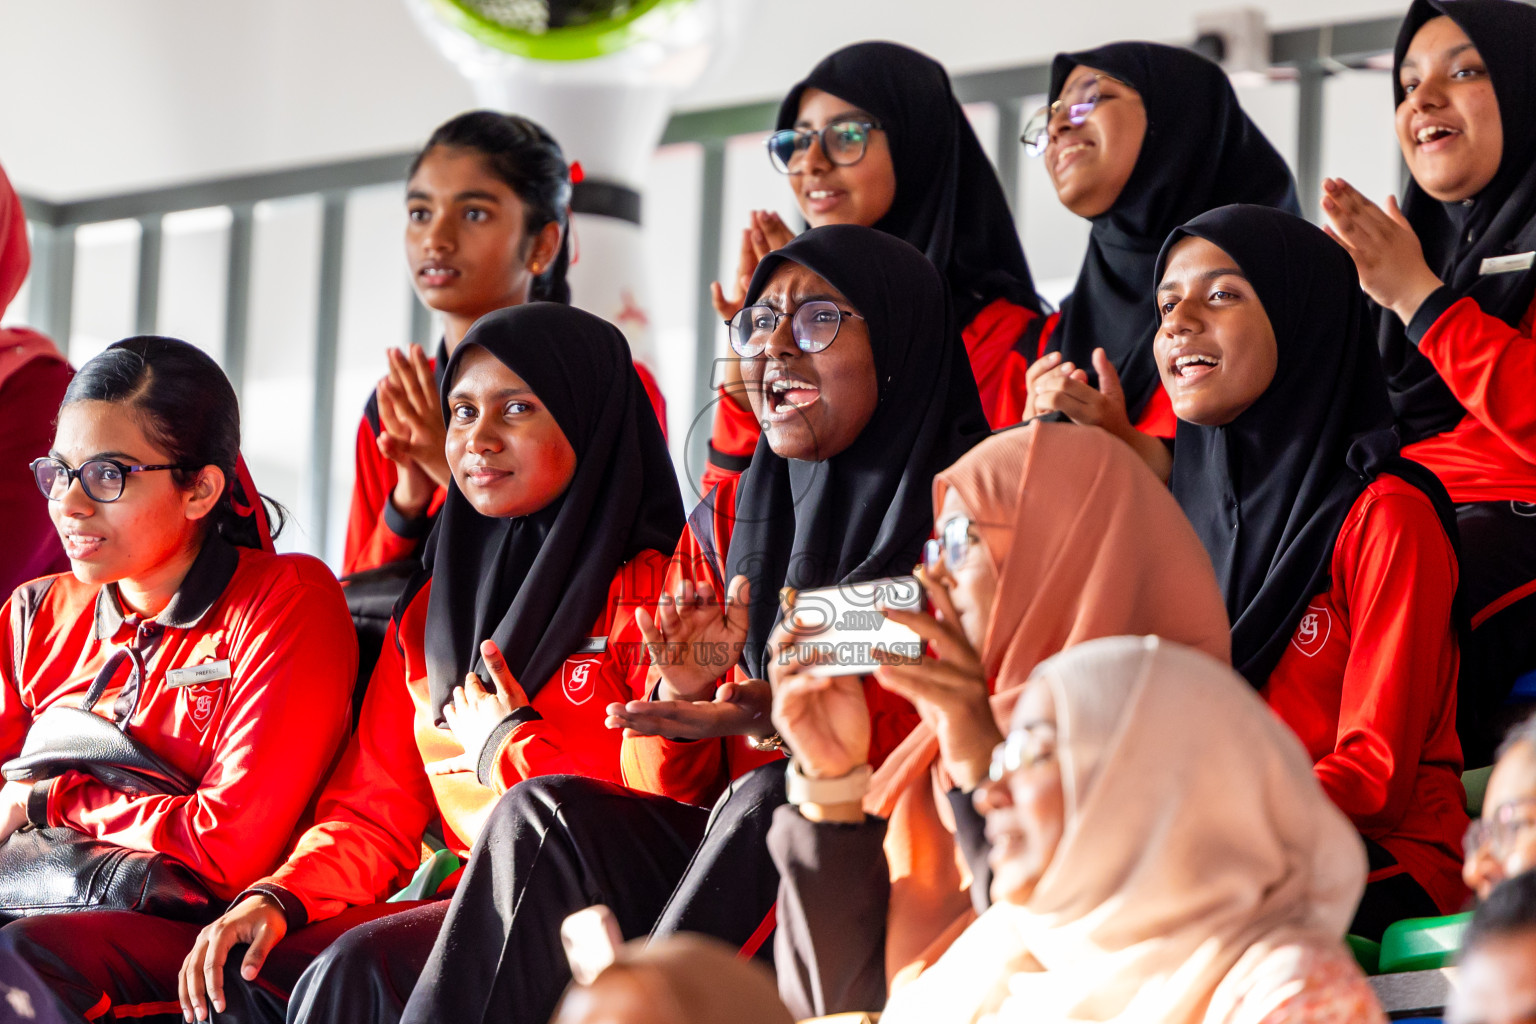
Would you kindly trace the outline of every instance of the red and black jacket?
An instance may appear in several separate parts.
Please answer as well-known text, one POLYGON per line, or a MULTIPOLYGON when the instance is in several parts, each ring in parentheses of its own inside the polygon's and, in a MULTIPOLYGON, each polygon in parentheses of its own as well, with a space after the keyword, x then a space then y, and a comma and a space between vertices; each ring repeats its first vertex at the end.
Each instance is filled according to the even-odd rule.
POLYGON ((218 898, 231 898, 278 863, 345 735, 358 658, 355 635, 339 585, 324 564, 310 556, 236 548, 210 534, 172 601, 158 616, 142 620, 123 609, 115 585, 86 584, 67 573, 32 581, 15 591, 0 616, 0 760, 16 756, 35 717, 53 706, 79 706, 99 673, 108 672, 105 692, 92 711, 105 717, 127 715, 128 734, 164 760, 200 782, 190 796, 126 795, 74 770, 36 785, 28 814, 36 825, 65 826, 133 850, 164 853, 189 867, 218 898), (178 670, 205 665, 204 681, 188 685, 178 670), (129 647, 142 659, 145 674, 139 679, 129 647))

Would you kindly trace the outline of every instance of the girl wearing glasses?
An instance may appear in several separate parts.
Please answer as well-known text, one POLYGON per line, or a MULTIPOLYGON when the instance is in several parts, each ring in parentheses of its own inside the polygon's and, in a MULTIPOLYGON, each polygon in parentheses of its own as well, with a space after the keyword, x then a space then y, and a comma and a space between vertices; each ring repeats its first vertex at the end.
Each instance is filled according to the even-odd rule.
POLYGON ((1487 764, 1496 740, 1497 713, 1515 678, 1536 666, 1536 413, 1529 399, 1536 355, 1536 137, 1528 128, 1536 116, 1536 9, 1508 0, 1415 0, 1404 22, 1393 59, 1397 135, 1411 178, 1400 207, 1391 199, 1384 211, 1341 179, 1326 179, 1321 203, 1335 237, 1348 249, 1375 307, 1377 337, 1407 455, 1437 473, 1456 504, 1462 546, 1463 590, 1472 620, 1457 716, 1470 765, 1487 764))
MULTIPOLYGON (((946 287, 934 266, 906 242, 866 227, 835 225, 811 230, 760 263, 746 299, 771 311, 763 336, 749 336, 744 372, 755 407, 769 423, 746 473, 719 486, 690 516, 655 615, 637 613, 653 664, 646 698, 608 705, 609 726, 623 733, 624 792, 586 779, 535 779, 511 791, 493 811, 402 1020, 412 1022, 503 1020, 545 1024, 568 980, 556 933, 563 917, 599 901, 613 909, 625 938, 690 931, 719 937, 746 955, 767 955, 778 882, 763 841, 773 807, 784 800, 783 756, 772 741, 765 676, 773 656, 780 590, 850 583, 910 572, 931 530, 928 496, 934 475, 987 433, 960 341, 948 323, 946 287)), ((858 687, 872 720, 874 759, 893 749, 918 722, 911 706, 870 682, 858 687)))
MULTIPOLYGON (((406 195, 406 257, 419 301, 442 315, 444 334, 431 361, 419 345, 389 353, 389 372, 369 398, 358 429, 355 478, 343 562, 343 573, 362 571, 416 556, 446 495, 451 470, 444 458, 443 420, 438 398, 442 369, 471 324, 491 311, 535 300, 569 303, 570 245, 567 228, 573 178, 559 145, 542 127, 520 116, 480 110, 460 115, 437 127, 410 167, 406 195)), ((637 365, 659 422, 665 424, 665 404, 648 371, 637 365)))
POLYGON ((1292 215, 1260 207, 1232 206, 1203 215, 1174 231, 1157 260, 1159 328, 1154 346, 1163 382, 1180 421, 1170 486, 1215 564, 1232 620, 1233 663, 1302 740, 1324 789, 1367 840, 1373 873, 1351 931, 1375 940, 1393 920, 1455 912, 1465 899, 1458 845, 1467 823, 1460 780, 1463 759, 1455 727, 1458 640, 1453 611, 1458 579, 1454 512, 1439 480, 1420 465, 1402 457, 1363 295, 1348 254, 1320 230, 1292 215))
POLYGON ((1243 111, 1227 78, 1217 65, 1186 50, 1151 43, 1125 42, 1054 58, 1049 105, 1030 119, 1023 140, 1029 153, 1041 157, 1063 205, 1092 224, 1087 252, 1077 281, 1023 380, 1009 381, 1004 393, 1018 396, 1018 418, 1059 412, 1080 423, 1100 426, 1130 444, 1166 479, 1176 421, 1161 390, 1152 353, 1153 330, 1144 317, 1145 293, 1158 247, 1174 227, 1209 209, 1239 201, 1298 212, 1293 180, 1282 158, 1243 111))
POLYGON ((962 921, 887 998, 879 941, 890 887, 883 871, 886 823, 854 802, 780 808, 769 840, 786 879, 780 922, 780 989, 798 1019, 829 998, 879 1010, 883 1024, 976 1024, 995 1021, 1116 1021, 1143 1024, 1278 1024, 1299 1021, 1380 1024, 1385 1016, 1342 938, 1366 877, 1365 857, 1349 823, 1322 793, 1297 742, 1221 659, 1155 635, 1092 639, 1043 661, 1015 691, 1017 698, 963 819, 977 846, 968 859, 979 876, 990 875, 990 906, 962 921))
MULTIPOLYGON (((1164 635, 1226 659, 1230 634, 1218 587, 1199 542, 1165 487, 1125 445, 1103 433, 1044 421, 998 433, 939 474, 933 485, 932 520, 935 534, 921 574, 935 615, 889 610, 886 615, 915 629, 936 652, 915 666, 882 666, 875 675, 881 685, 916 704, 924 721, 874 773, 866 794, 845 791, 840 800, 856 810, 849 822, 864 821, 860 804, 891 824, 884 841, 894 893, 879 897, 879 924, 849 943, 884 943, 870 961, 895 971, 914 961, 977 903, 985 908, 986 878, 972 879, 956 864, 955 841, 983 847, 970 805, 972 791, 984 781, 999 727, 1034 665, 1065 647, 1097 637, 1127 633, 1164 635)), ((868 715, 851 680, 819 678, 791 657, 774 665, 774 721, 795 758, 795 772, 814 780, 856 780, 867 760, 868 715)), ((833 957, 823 969, 797 959, 781 980, 808 968, 801 976, 827 995, 794 1007, 797 1017, 879 1008, 884 998, 884 975, 858 978, 860 954, 833 957)), ((779 902, 782 936, 821 932, 811 901, 793 893, 808 865, 787 863, 774 848, 784 879, 779 902)), ((799 803, 812 820, 832 798, 812 792, 799 803)), ((851 861, 867 872, 869 859, 851 861)))
MULTIPOLYGON (((189 795, 128 793, 83 771, 69 770, 34 784, 7 781, 0 793, 0 842, 24 825, 70 829, 129 850, 164 854, 191 871, 216 909, 275 866, 345 735, 357 664, 355 635, 338 584, 323 563, 306 555, 275 555, 265 510, 240 459, 238 402, 226 377, 208 356, 187 343, 153 336, 120 341, 82 367, 66 391, 52 452, 32 463, 35 478, 73 569, 18 588, 0 614, 0 760, 17 757, 35 720, 55 709, 83 708, 117 725, 133 741, 196 783, 189 795)), ((55 993, 66 1017, 135 1016, 135 1006, 176 1000, 178 965, 200 924, 119 909, 26 917, 0 928, 0 977, 34 976, 55 993)))
MULTIPOLYGON (((7 541, 0 549, 0 595, 8 595, 14 588, 31 579, 68 569, 68 563, 44 506, 37 501, 28 463, 51 442, 54 417, 72 372, 63 355, 49 338, 22 327, 0 327, 0 523, 7 541)), ((31 257, 25 212, 4 171, 0 167, 0 316, 4 313, 26 279, 31 257)))
MULTIPOLYGON (((768 138, 768 159, 785 175, 807 225, 854 224, 873 227, 901 238, 925 253, 946 278, 984 411, 993 427, 1017 421, 998 414, 1005 366, 1021 352, 1035 353, 1042 311, 1000 183, 954 94, 944 67, 925 55, 894 43, 872 42, 845 47, 824 59, 782 101, 775 132, 768 138)), ((740 471, 752 457, 759 429, 739 381, 740 365, 728 359, 726 385, 718 407, 704 487, 740 471)), ((775 215, 758 212, 743 237, 734 298, 727 298, 717 283, 713 297, 717 311, 728 323, 740 313, 744 291, 761 257, 794 236, 775 215)))
POLYGON ((284 863, 241 895, 226 915, 202 932, 183 965, 182 1013, 190 1019, 284 1020, 316 1022, 397 1021, 449 910, 446 892, 422 892, 425 903, 385 903, 416 871, 426 830, 439 820, 447 848, 466 860, 499 799, 526 779, 548 775, 588 777, 603 792, 619 791, 621 736, 604 726, 605 705, 645 694, 646 670, 635 610, 653 605, 684 520, 671 460, 621 331, 587 312, 555 303, 534 303, 494 312, 475 322, 446 365, 442 389, 447 457, 455 473, 426 560, 398 605, 365 698, 356 735, 320 795, 315 819, 284 863), (228 951, 249 942, 243 958, 228 951))

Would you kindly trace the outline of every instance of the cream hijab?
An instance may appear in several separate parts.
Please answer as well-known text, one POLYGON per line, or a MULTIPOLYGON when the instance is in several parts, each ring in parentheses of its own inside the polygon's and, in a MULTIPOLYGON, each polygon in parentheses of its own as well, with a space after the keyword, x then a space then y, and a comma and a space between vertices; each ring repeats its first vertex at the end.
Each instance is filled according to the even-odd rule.
POLYGON ((1233 670, 1199 651, 1154 637, 1114 637, 1080 645, 1040 664, 1029 684, 1052 687, 1066 820, 1059 848, 1026 905, 996 904, 967 929, 933 966, 891 998, 881 1024, 999 1021, 1133 1021, 1139 1024, 1186 1024, 1221 1017, 1237 984, 1221 985, 1241 959, 1243 974, 1259 966, 1247 953, 1302 942, 1339 945, 1362 892, 1367 868, 1363 847, 1352 826, 1324 795, 1299 742, 1233 670))
MULTIPOLYGON (((1126 444, 1095 428, 1037 421, 997 433, 977 446, 935 479, 935 509, 951 486, 960 494, 995 564, 999 584, 981 655, 999 722, 1006 724, 1021 686, 1042 659, 1090 639, 1124 634, 1160 635, 1200 649, 1223 661, 1229 660, 1230 636, 1225 604, 1207 553, 1168 489, 1126 444)), ((939 745, 926 722, 915 729, 877 771, 865 809, 891 821, 885 846, 893 883, 888 935, 887 975, 893 977, 968 913, 968 873, 958 861, 951 828, 934 790, 948 787, 947 779, 934 780, 939 745)))

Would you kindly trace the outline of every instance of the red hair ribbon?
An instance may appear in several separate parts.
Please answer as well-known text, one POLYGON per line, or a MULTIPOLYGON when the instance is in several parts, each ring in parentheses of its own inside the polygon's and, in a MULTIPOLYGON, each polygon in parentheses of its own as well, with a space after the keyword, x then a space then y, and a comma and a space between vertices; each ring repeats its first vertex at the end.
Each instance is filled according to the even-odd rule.
POLYGON ((569 175, 572 185, 581 183, 585 177, 585 173, 579 161, 572 161, 569 166, 569 175))
POLYGON ((275 552, 275 546, 270 535, 270 528, 261 497, 255 486, 243 454, 238 456, 236 467, 236 486, 231 489, 231 503, 237 514, 243 518, 254 516, 258 535, 263 550, 269 553, 275 552))

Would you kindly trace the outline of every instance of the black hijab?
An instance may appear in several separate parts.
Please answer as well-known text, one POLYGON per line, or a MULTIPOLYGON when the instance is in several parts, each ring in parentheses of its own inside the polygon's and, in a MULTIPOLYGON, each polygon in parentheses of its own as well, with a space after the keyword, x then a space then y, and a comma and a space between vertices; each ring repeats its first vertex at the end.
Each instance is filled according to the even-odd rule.
POLYGON ((952 91, 949 75, 938 62, 912 49, 890 42, 864 42, 845 47, 826 57, 788 93, 780 107, 776 129, 794 127, 804 89, 815 87, 855 105, 879 120, 889 139, 897 186, 891 210, 873 227, 899 237, 921 250, 940 269, 952 290, 957 323, 963 328, 988 304, 999 297, 1038 313, 1041 309, 1013 220, 998 178, 952 91))
POLYGON ((846 450, 819 463, 777 457, 763 436, 740 480, 725 578, 745 573, 752 584, 749 631, 742 659, 752 677, 765 678, 764 647, 778 617, 778 591, 785 586, 805 589, 911 573, 932 530, 932 478, 987 435, 987 426, 961 338, 951 316, 948 292, 935 266, 911 245, 877 230, 848 224, 814 228, 761 260, 747 290, 746 304, 755 303, 779 265, 792 262, 812 270, 841 292, 866 321, 878 382, 878 403, 867 426, 846 450))
POLYGON ((425 646, 429 688, 440 725, 441 709, 470 670, 489 680, 478 648, 483 639, 494 639, 530 700, 582 642, 605 605, 614 573, 644 549, 673 552, 683 524, 683 510, 669 453, 621 331, 602 319, 562 303, 534 302, 489 313, 470 328, 444 369, 440 386, 445 422, 451 413, 448 397, 465 353, 481 347, 521 377, 554 417, 576 454, 575 474, 565 492, 541 512, 506 520, 480 515, 452 481, 423 558, 427 569, 412 583, 398 607, 404 607, 431 575, 425 646))
POLYGON ((1050 337, 1048 347, 1087 372, 1096 385, 1091 359, 1094 348, 1103 347, 1121 379, 1131 421, 1137 421, 1160 385, 1152 349, 1155 326, 1146 322, 1146 302, 1158 250, 1172 229, 1208 210, 1232 203, 1251 203, 1299 213, 1292 176, 1281 156, 1242 109, 1228 79, 1217 65, 1188 50, 1147 42, 1122 42, 1087 51, 1057 55, 1053 62, 1049 97, 1054 102, 1073 68, 1084 64, 1126 83, 1142 97, 1148 124, 1138 159, 1120 196, 1108 211, 1093 219, 1088 247, 1074 290, 1062 306, 1060 322, 1050 337))
POLYGON ((1380 474, 1387 471, 1421 488, 1434 500, 1449 537, 1455 542, 1454 514, 1444 490, 1432 473, 1398 455, 1400 443, 1391 426, 1390 404, 1355 266, 1346 251, 1318 228, 1297 217, 1268 207, 1233 205, 1207 212, 1174 231, 1158 256, 1155 271, 1160 281, 1172 245, 1188 235, 1206 239, 1227 253, 1248 278, 1267 313, 1276 338, 1277 364, 1274 380, 1254 404, 1224 427, 1178 424, 1171 488, 1212 558, 1232 622, 1232 662, 1255 687, 1262 687, 1290 640, 1310 600, 1326 586, 1337 535, 1360 493, 1380 474))
MULTIPOLYGON (((1465 32, 1486 62, 1502 121, 1504 150, 1495 179, 1468 204, 1439 202, 1410 180, 1401 207, 1420 240, 1427 264, 1442 278, 1448 291, 1434 307, 1440 311, 1457 299, 1471 296, 1484 313, 1517 326, 1536 294, 1536 267, 1521 272, 1481 275, 1483 259, 1536 250, 1536 117, 1536 8, 1513 0, 1414 0, 1400 31, 1394 55, 1393 86, 1397 106, 1405 100, 1398 69, 1414 36, 1429 19, 1447 15, 1465 32)), ((1407 442, 1415 441, 1453 429, 1467 414, 1426 357, 1410 342, 1403 324, 1393 312, 1375 308, 1379 344, 1395 411, 1407 442)))

